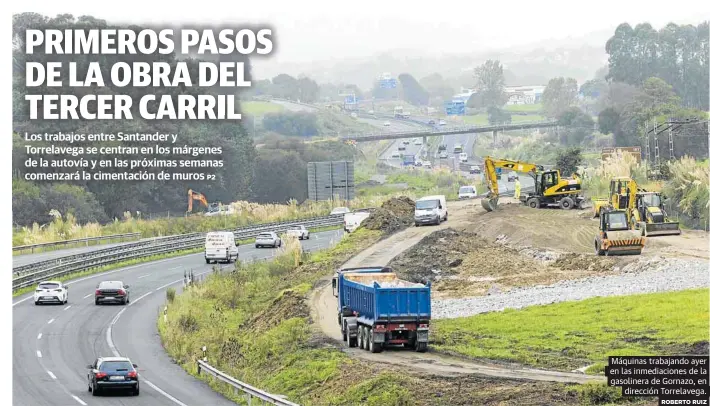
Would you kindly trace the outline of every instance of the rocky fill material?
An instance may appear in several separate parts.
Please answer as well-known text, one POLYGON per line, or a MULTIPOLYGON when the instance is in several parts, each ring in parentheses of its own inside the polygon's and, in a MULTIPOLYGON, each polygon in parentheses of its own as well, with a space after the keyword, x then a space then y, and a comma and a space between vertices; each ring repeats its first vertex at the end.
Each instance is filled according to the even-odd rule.
POLYGON ((371 230, 378 230, 390 234, 413 225, 413 221, 415 206, 415 202, 411 199, 405 196, 400 196, 388 200, 383 203, 382 207, 374 209, 366 219, 362 222, 361 226, 371 230))

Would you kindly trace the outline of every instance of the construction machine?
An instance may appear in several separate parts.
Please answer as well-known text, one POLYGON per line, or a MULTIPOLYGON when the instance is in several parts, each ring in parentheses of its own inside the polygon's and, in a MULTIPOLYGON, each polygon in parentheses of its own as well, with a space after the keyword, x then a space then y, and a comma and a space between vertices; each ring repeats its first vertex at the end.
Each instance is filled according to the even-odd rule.
POLYGON ((482 207, 489 212, 496 209, 499 196, 498 183, 499 177, 497 173, 503 169, 529 174, 534 180, 535 188, 534 192, 520 196, 520 201, 532 208, 541 208, 556 205, 564 209, 581 208, 584 199, 581 195, 581 180, 578 175, 574 174, 572 179, 563 178, 558 170, 551 170, 545 171, 542 165, 523 162, 485 157, 484 162, 484 172, 489 191, 487 196, 481 200, 482 207))
POLYGON ((646 241, 639 230, 634 230, 628 219, 627 210, 613 209, 605 207, 600 210, 599 231, 595 237, 595 251, 597 255, 640 255, 645 245, 646 241))
POLYGON ((594 201, 594 217, 598 217, 601 211, 605 209, 624 210, 627 216, 627 220, 633 229, 640 230, 643 236, 672 235, 681 234, 679 222, 670 220, 663 206, 660 192, 651 192, 638 188, 637 184, 631 177, 613 177, 610 182, 609 195, 607 200, 598 199, 594 201))
POLYGON ((636 228, 641 230, 643 236, 673 235, 677 235, 681 234, 679 222, 670 220, 664 207, 661 194, 658 192, 652 192, 643 190, 637 193, 635 206, 633 210, 632 222, 636 228))
POLYGON ((210 207, 205 196, 199 192, 195 192, 191 189, 189 189, 188 192, 188 208, 187 212, 191 214, 193 207, 193 200, 196 200, 200 202, 206 207, 210 207))

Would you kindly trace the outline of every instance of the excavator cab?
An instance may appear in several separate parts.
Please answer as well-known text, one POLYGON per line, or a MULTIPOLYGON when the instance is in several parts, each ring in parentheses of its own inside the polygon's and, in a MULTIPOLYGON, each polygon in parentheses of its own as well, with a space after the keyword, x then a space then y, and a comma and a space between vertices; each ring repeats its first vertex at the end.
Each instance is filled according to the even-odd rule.
POLYGON ((678 221, 671 221, 668 216, 664 206, 661 194, 657 192, 642 191, 636 195, 636 206, 633 215, 636 228, 641 229, 643 236, 672 235, 677 235, 681 234, 680 226, 678 221))

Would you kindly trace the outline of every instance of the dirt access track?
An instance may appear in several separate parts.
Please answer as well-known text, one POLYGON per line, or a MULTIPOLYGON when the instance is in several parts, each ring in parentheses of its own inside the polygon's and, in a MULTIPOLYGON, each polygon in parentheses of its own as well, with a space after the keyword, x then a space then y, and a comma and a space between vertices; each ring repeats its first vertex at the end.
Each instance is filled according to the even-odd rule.
MULTIPOLYGON (((508 364, 476 362, 442 355, 434 352, 424 353, 417 353, 409 350, 387 349, 383 352, 375 354, 354 348, 347 347, 343 341, 337 319, 337 301, 332 292, 330 278, 320 280, 316 286, 310 299, 311 316, 319 330, 336 345, 340 345, 349 355, 365 360, 402 366, 421 373, 448 376, 471 374, 502 378, 570 383, 603 382, 606 377, 586 375, 579 373, 551 371, 527 368, 508 364)), ((449 207, 449 220, 438 226, 408 228, 377 243, 350 259, 343 267, 372 266, 384 266, 396 256, 414 245, 426 236, 436 231, 451 227, 457 228, 474 226, 477 218, 487 213, 481 208, 479 200, 470 201, 450 202, 449 207)), ((502 211, 513 208, 512 199, 501 199, 500 206, 502 211)))

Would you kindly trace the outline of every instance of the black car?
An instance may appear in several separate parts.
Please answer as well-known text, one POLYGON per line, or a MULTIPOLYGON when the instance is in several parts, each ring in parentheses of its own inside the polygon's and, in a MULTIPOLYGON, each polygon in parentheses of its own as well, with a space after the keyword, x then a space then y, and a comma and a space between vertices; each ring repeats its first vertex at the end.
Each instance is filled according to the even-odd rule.
POLYGON ((130 297, 129 286, 120 281, 103 281, 96 287, 95 294, 95 304, 98 305, 105 302, 118 303, 124 305, 130 302, 130 297))
POLYGON ((139 396, 139 378, 136 369, 138 366, 125 357, 98 357, 93 364, 87 366, 89 369, 87 376, 89 393, 91 391, 93 396, 97 396, 106 390, 118 389, 119 390, 130 390, 134 396, 139 396))
POLYGON ((428 123, 430 125, 435 125, 436 123, 436 121, 434 120, 429 120, 428 123))

